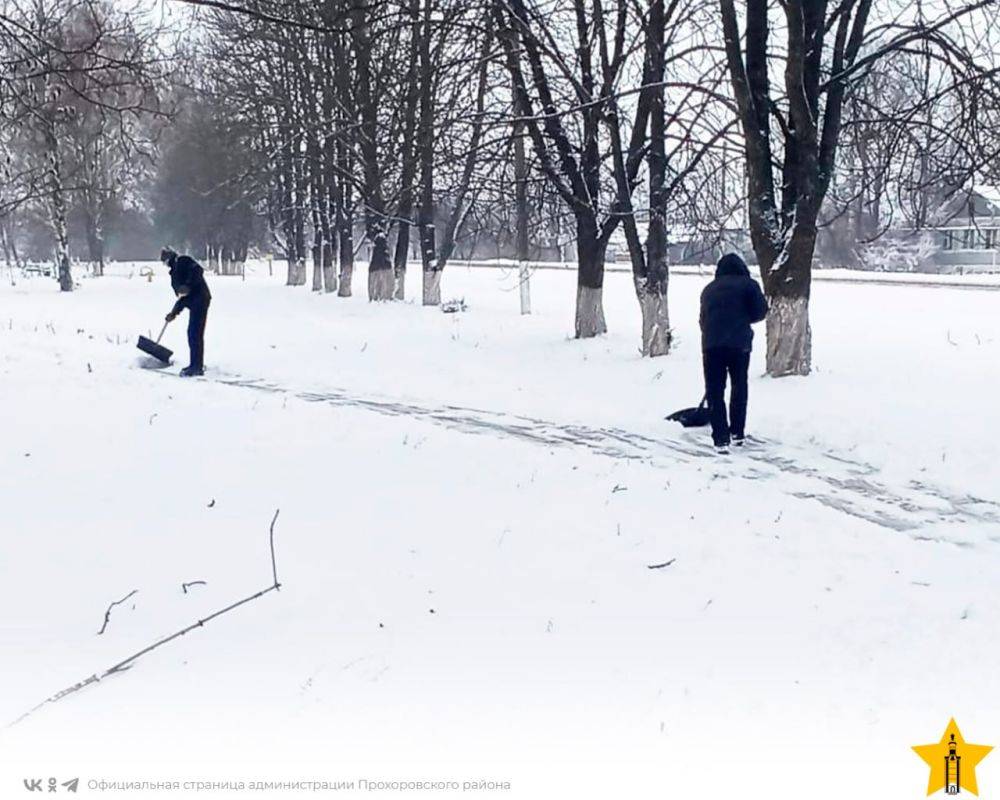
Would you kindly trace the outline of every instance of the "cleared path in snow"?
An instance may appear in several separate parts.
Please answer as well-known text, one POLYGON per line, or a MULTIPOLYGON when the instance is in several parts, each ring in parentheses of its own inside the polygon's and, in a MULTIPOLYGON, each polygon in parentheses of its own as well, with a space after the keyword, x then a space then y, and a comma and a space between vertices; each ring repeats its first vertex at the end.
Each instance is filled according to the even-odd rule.
POLYGON ((944 526, 998 526, 998 530, 985 532, 989 541, 1000 543, 1000 502, 967 494, 957 494, 925 481, 911 480, 901 487, 879 482, 877 467, 830 451, 794 451, 773 440, 754 439, 743 449, 726 458, 717 456, 704 434, 681 433, 677 438, 655 438, 618 428, 565 424, 532 417, 454 405, 428 406, 386 398, 358 396, 342 390, 302 391, 263 380, 223 374, 210 380, 233 387, 292 396, 306 402, 363 409, 383 415, 409 417, 472 435, 508 436, 551 447, 579 447, 604 456, 642 460, 660 468, 687 463, 710 462, 719 477, 749 480, 779 480, 786 493, 796 498, 815 501, 843 513, 895 531, 904 532, 918 540, 948 541, 959 546, 973 546, 977 541, 940 529, 944 526))

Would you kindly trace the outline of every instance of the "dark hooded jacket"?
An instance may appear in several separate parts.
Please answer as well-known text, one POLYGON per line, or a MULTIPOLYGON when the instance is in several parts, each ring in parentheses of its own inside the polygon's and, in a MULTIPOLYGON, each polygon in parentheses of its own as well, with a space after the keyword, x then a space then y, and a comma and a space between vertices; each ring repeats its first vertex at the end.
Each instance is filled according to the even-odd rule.
POLYGON ((701 297, 700 323, 702 334, 702 350, 724 347, 748 352, 752 349, 753 333, 751 325, 764 319, 768 310, 767 302, 759 285, 751 276, 743 259, 732 253, 722 257, 718 263, 715 279, 704 288, 701 297))
POLYGON ((173 314, 179 314, 182 309, 198 305, 206 305, 211 297, 203 272, 202 266, 190 256, 184 255, 175 255, 168 261, 172 288, 179 297, 173 308, 173 314))

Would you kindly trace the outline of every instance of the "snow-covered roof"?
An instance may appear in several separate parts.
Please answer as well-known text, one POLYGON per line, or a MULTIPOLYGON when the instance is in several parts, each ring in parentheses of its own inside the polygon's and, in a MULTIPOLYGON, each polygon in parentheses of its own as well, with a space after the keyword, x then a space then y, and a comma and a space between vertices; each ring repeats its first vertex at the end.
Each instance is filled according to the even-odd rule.
POLYGON ((1000 213, 1000 187, 989 185, 976 185, 971 188, 971 193, 980 196, 1000 213))
POLYGON ((939 229, 977 227, 1000 221, 1000 186, 980 184, 967 187, 957 192, 941 204, 933 215, 934 227, 939 229))

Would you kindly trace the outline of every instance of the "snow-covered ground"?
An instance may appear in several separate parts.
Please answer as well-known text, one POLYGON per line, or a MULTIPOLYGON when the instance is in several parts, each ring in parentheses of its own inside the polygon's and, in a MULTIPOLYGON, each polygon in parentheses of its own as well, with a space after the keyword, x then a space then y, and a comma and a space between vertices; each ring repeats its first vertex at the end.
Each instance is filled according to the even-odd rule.
MULTIPOLYGON (((189 381, 142 367, 134 337, 157 331, 172 299, 163 273, 149 283, 131 266, 65 295, 41 277, 0 287, 0 470, 1 725, 149 644, 273 583, 268 528, 276 508, 275 549, 280 587, 0 731, 0 779, 20 792, 27 777, 102 781, 510 780, 512 797, 919 797, 927 770, 909 746, 937 740, 952 715, 969 741, 1000 742, 1000 682, 993 633, 1000 611, 1000 445, 1000 318, 997 293, 939 288, 822 284, 813 297, 815 374, 805 379, 766 380, 759 346, 752 366, 751 429, 759 444, 723 460, 709 454, 705 432, 684 432, 661 418, 701 397, 696 301, 706 277, 678 274, 670 290, 678 348, 668 359, 642 360, 637 353, 638 312, 627 274, 609 273, 604 294, 610 334, 589 342, 571 340, 573 275, 541 270, 532 277, 533 316, 521 317, 513 272, 452 267, 445 275, 444 297, 466 299, 468 312, 448 315, 412 302, 373 306, 364 300, 364 272, 350 301, 285 286, 258 264, 247 278, 213 278, 207 340, 208 379, 189 381), (109 603, 138 591, 111 611, 106 631, 98 636, 109 603)), ((1000 790, 1000 769, 988 758, 977 771, 983 795, 1000 790)), ((182 320, 169 328, 164 343, 186 357, 182 320)))

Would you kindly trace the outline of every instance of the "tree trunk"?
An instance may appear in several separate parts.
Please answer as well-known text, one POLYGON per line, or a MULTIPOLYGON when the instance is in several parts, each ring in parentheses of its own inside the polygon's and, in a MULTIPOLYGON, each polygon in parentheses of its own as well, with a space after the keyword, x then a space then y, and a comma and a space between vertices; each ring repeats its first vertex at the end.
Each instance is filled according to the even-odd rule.
MULTIPOLYGON (((336 166, 335 175, 330 182, 331 202, 339 268, 338 297, 351 297, 352 291, 354 249, 353 236, 354 221, 353 190, 351 179, 354 169, 351 157, 352 145, 340 134, 331 143, 333 159, 336 166)), ((335 120, 336 126, 348 132, 353 140, 354 133, 353 122, 356 118, 357 109, 353 93, 350 72, 347 66, 349 57, 348 34, 338 34, 329 37, 332 61, 335 66, 332 93, 327 101, 328 108, 336 108, 336 114, 331 113, 330 118, 335 120)), ((336 19, 340 7, 339 3, 328 0, 325 6, 332 19, 336 19)))
POLYGON ((635 280, 635 289, 642 316, 642 355, 652 357, 666 355, 670 352, 671 338, 667 292, 648 281, 635 280))
MULTIPOLYGON (((338 195, 336 184, 345 178, 337 175, 337 139, 328 132, 322 141, 322 163, 320 171, 322 195, 320 202, 320 219, 323 237, 322 261, 323 265, 323 288, 326 293, 337 292, 338 284, 335 264, 338 251, 336 221, 338 195)), ((335 73, 346 68, 335 57, 338 34, 329 32, 324 34, 319 46, 319 67, 323 119, 335 126, 339 123, 336 93, 337 89, 337 77, 335 73)), ((337 11, 337 0, 322 0, 322 16, 330 23, 335 23, 337 11)))
POLYGON ((294 237, 287 247, 287 278, 286 285, 291 286, 297 286, 305 284, 306 267, 304 255, 297 249, 294 237))
POLYGON ((399 211, 400 219, 397 224, 397 233, 393 258, 394 280, 394 300, 405 300, 405 281, 407 261, 409 256, 410 226, 409 222, 406 218, 412 211, 412 203, 406 203, 405 198, 400 201, 399 211))
POLYGON ((384 227, 384 222, 379 222, 372 226, 374 231, 371 235, 372 252, 369 265, 368 282, 369 301, 389 301, 393 299, 395 286, 395 278, 389 254, 388 237, 384 227))
POLYGON ((782 377, 790 375, 809 375, 811 367, 811 330, 808 311, 808 297, 797 297, 779 296, 770 298, 770 308, 766 324, 767 346, 766 360, 767 374, 773 377, 782 377))
POLYGON ((4 236, 5 248, 9 248, 10 256, 13 261, 13 267, 21 268, 21 261, 17 247, 16 240, 11 219, 7 217, 4 223, 4 236))
POLYGON ((352 283, 354 263, 353 215, 349 207, 338 211, 339 243, 339 274, 338 297, 352 297, 352 283))
MULTIPOLYGON (((762 263, 762 273, 770 308, 766 324, 767 346, 766 372, 772 377, 782 377, 792 375, 806 376, 811 372, 811 328, 809 320, 809 302, 811 278, 811 265, 816 243, 816 226, 803 221, 796 224, 786 245, 774 266, 769 269, 762 263)), ((800 216, 808 216, 802 208, 800 216)))
POLYGON ((13 276, 13 268, 7 220, 6 215, 0 218, 0 243, 3 249, 5 264, 13 276))
POLYGON ((422 17, 421 36, 419 43, 419 67, 420 85, 418 137, 420 177, 420 200, 418 216, 420 249, 423 273, 423 305, 440 305, 441 299, 440 287, 441 277, 437 256, 434 193, 434 116, 433 93, 433 67, 430 54, 432 0, 424 0, 422 17))
POLYGON ((71 271, 67 225, 67 212, 61 173, 62 160, 56 136, 54 123, 50 120, 46 120, 44 130, 49 162, 50 220, 55 241, 55 249, 57 276, 61 291, 68 292, 74 289, 71 271))
POLYGON ((321 234, 317 228, 314 232, 314 236, 312 248, 313 273, 312 278, 312 291, 319 292, 323 291, 323 248, 324 246, 321 234))
POLYGON ((576 309, 576 338, 591 338, 607 332, 606 322, 604 317, 602 299, 602 287, 589 287, 578 283, 576 309))
POLYGON ((103 277, 105 264, 104 261, 104 244, 103 233, 100 225, 92 214, 88 213, 85 219, 87 245, 94 275, 103 277))
POLYGON ((312 291, 320 293, 323 289, 323 253, 325 241, 321 216, 322 212, 321 205, 326 202, 320 175, 320 152, 318 146, 310 145, 313 158, 310 162, 310 169, 313 173, 311 177, 310 188, 310 202, 312 233, 311 255, 313 264, 312 291))
MULTIPOLYGON (((642 356, 654 357, 668 355, 672 342, 668 305, 669 271, 666 214, 669 190, 666 182, 667 160, 665 149, 666 130, 665 109, 665 90, 662 84, 665 67, 665 28, 666 22, 662 0, 651 3, 646 39, 647 77, 650 89, 640 100, 648 99, 649 141, 647 160, 649 179, 649 222, 641 276, 636 275, 635 288, 642 318, 642 356)), ((633 215, 625 219, 627 237, 631 240, 630 247, 641 247, 633 215)), ((630 146, 629 158, 635 158, 635 148, 630 146)), ((625 184, 624 188, 631 192, 631 184, 625 184)))
POLYGON ((394 278, 388 240, 388 218, 383 187, 383 173, 379 158, 380 131, 378 114, 380 103, 372 70, 373 46, 368 14, 374 10, 363 0, 352 0, 351 13, 351 38, 354 48, 356 69, 355 94, 359 115, 358 134, 360 138, 359 154, 364 182, 362 194, 365 210, 365 234, 371 248, 368 275, 368 292, 370 301, 388 301, 394 299, 394 278))
POLYGON ((329 238, 325 238, 322 253, 323 291, 326 293, 331 293, 336 291, 338 287, 337 275, 335 267, 335 253, 334 242, 329 238))
POLYGON ((590 338, 607 332, 602 300, 604 265, 604 249, 598 237, 596 221, 591 214, 582 213, 577 216, 577 241, 578 281, 575 323, 575 334, 577 338, 590 338))
POLYGON ((307 278, 306 249, 305 242, 305 224, 303 208, 301 204, 303 197, 302 193, 297 193, 297 206, 295 210, 294 221, 296 261, 294 273, 294 286, 305 286, 307 278))
POLYGON ((655 187, 651 194, 657 196, 657 202, 651 202, 650 218, 646 247, 646 275, 635 277, 635 288, 642 316, 642 356, 655 357, 669 354, 672 342, 668 303, 669 271, 664 204, 659 200, 663 190, 661 181, 654 181, 655 187))
POLYGON ((528 217, 528 201, 527 186, 529 175, 525 150, 523 123, 514 125, 514 148, 516 253, 518 264, 520 299, 520 310, 522 315, 531 314, 530 290, 528 217))
POLYGON ((232 252, 234 274, 240 276, 245 281, 245 264, 249 249, 247 241, 241 241, 232 252))
POLYGON ((439 306, 441 303, 441 283, 442 271, 437 269, 423 270, 422 295, 422 304, 426 306, 439 306))
POLYGON ((431 33, 420 25, 420 0, 410 0, 408 7, 411 26, 411 32, 408 56, 409 65, 405 84, 406 88, 401 156, 402 161, 399 198, 397 210, 397 233, 393 260, 395 276, 395 300, 405 300, 405 278, 410 246, 411 225, 410 220, 413 210, 413 183, 416 170, 416 155, 415 142, 417 122, 417 104, 421 94, 418 69, 418 59, 421 41, 431 33))

